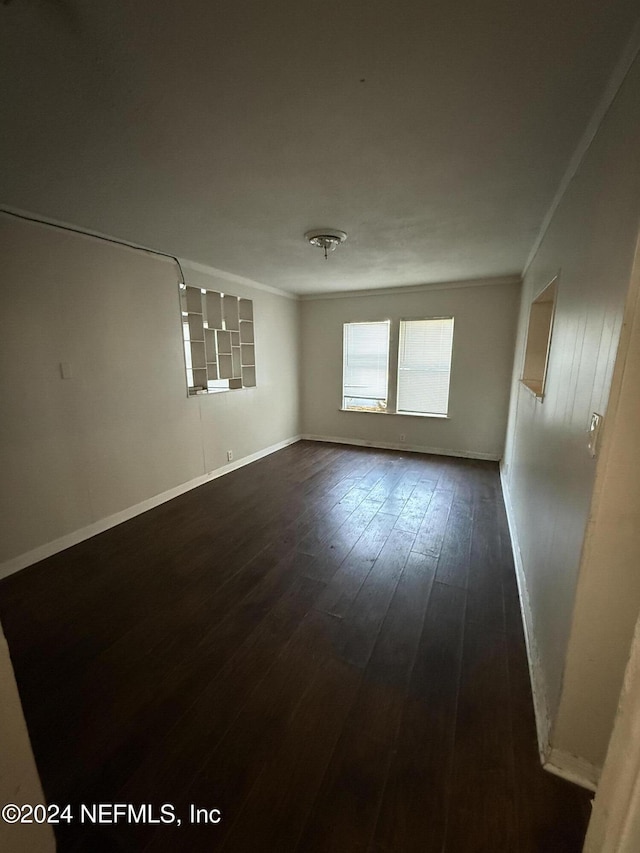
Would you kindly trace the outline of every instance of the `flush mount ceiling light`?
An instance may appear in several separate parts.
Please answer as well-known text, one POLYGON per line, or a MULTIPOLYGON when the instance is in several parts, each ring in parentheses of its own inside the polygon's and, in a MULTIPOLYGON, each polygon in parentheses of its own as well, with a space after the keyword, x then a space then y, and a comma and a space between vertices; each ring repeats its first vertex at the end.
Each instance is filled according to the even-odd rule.
POLYGON ((344 242, 347 238, 346 232, 340 230, 330 229, 316 229, 305 233, 305 238, 311 245, 316 246, 324 250, 325 260, 328 256, 328 252, 334 251, 337 246, 344 242))

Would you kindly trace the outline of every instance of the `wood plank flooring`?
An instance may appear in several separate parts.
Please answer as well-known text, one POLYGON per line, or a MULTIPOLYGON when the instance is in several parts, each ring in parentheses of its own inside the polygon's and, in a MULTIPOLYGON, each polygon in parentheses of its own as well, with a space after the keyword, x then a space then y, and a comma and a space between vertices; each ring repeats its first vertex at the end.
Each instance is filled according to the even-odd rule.
POLYGON ((309 853, 579 853, 589 813, 589 793, 544 772, 538 763, 534 718, 510 545, 496 463, 305 442, 299 442, 0 582, 0 612, 45 793, 51 803, 117 803, 152 804, 156 818, 163 803, 172 803, 183 824, 61 824, 57 829, 58 847, 65 853, 197 851, 309 853), (222 811, 218 824, 189 824, 189 805, 222 811))

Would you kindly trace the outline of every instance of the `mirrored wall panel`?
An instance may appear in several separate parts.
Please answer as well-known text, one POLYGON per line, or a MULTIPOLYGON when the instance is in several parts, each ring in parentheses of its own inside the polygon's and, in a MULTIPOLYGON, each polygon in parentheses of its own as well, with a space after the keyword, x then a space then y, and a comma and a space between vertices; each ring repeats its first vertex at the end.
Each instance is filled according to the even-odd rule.
POLYGON ((253 304, 252 300, 237 297, 227 293, 206 290, 188 285, 180 284, 180 300, 184 345, 186 376, 189 395, 208 394, 256 386, 253 304))

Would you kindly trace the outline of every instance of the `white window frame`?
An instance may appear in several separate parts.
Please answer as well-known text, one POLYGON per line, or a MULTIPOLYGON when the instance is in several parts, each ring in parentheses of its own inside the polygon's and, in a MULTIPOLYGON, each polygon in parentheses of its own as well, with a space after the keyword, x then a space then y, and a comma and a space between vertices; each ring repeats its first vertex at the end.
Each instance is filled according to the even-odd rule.
POLYGON ((398 361, 396 375, 396 413, 405 415, 439 417, 447 417, 449 412, 450 392, 451 375, 453 358, 453 337, 455 329, 454 317, 450 315, 438 317, 425 317, 417 319, 400 319, 398 326, 398 334, 397 355, 398 361), (411 323, 422 322, 435 322, 444 320, 451 321, 451 351, 449 359, 447 379, 447 400, 446 411, 442 412, 428 412, 405 410, 399 408, 400 387, 400 373, 401 369, 400 358, 400 353, 402 333, 402 325, 411 323))
POLYGON ((345 412, 363 414, 376 414, 395 415, 403 417, 415 417, 445 419, 450 419, 451 401, 451 382, 454 366, 455 330, 455 319, 453 315, 447 315, 407 317, 395 318, 384 317, 366 320, 350 321, 343 323, 342 346, 342 383, 339 410, 345 412), (454 327, 449 375, 449 390, 446 414, 434 413, 408 412, 398 411, 397 406, 399 362, 400 323, 425 320, 441 320, 449 319, 454 321, 454 327), (345 346, 345 332, 346 326, 361 323, 380 323, 388 321, 390 331, 387 358, 387 409, 383 411, 357 409, 344 407, 345 346))
POLYGON ((387 318, 375 320, 366 320, 343 323, 342 354, 342 383, 341 410, 346 411, 366 412, 379 414, 383 414, 389 412, 390 398, 390 354, 392 350, 392 322, 387 318), (386 381, 386 397, 387 405, 385 410, 354 408, 345 407, 345 403, 346 351, 347 327, 361 325, 369 325, 373 324, 387 324, 386 381))

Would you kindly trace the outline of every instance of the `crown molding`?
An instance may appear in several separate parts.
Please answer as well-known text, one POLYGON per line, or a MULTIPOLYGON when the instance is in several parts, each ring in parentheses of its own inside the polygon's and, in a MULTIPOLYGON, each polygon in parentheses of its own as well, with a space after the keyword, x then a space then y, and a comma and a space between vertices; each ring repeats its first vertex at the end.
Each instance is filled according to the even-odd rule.
POLYGON ((578 171, 601 125, 625 80, 640 50, 640 20, 638 20, 626 45, 611 75, 595 110, 591 117, 579 142, 575 149, 553 199, 542 221, 540 229, 527 258, 522 274, 524 278, 542 243, 557 210, 571 182, 578 171))
POLYGON ((341 291, 307 294, 299 294, 298 298, 302 301, 311 301, 329 299, 354 298, 419 293, 424 292, 462 288, 504 285, 521 285, 521 276, 516 274, 506 276, 430 283, 423 284, 350 291, 341 291))
POLYGON ((262 290, 283 297, 295 300, 299 298, 297 294, 280 289, 248 278, 197 262, 188 259, 180 258, 180 262, 183 268, 189 269, 217 277, 230 282, 244 285, 255 289, 262 290))

